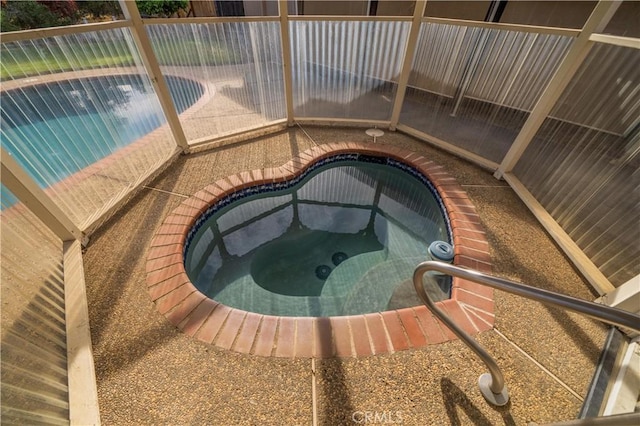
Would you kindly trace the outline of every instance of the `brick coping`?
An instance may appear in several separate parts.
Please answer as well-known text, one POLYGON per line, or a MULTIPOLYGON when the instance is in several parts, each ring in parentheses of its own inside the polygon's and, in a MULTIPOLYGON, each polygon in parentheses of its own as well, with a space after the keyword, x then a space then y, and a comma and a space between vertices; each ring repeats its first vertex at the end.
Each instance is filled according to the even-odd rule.
MULTIPOLYGON (((205 296, 191 283, 185 271, 183 253, 188 234, 198 218, 212 205, 229 194, 251 186, 291 180, 317 161, 339 154, 352 153, 384 156, 395 159, 413 167, 429 179, 438 191, 449 216, 454 243, 454 265, 470 267, 484 273, 491 273, 489 248, 482 225, 473 205, 463 189, 441 166, 414 152, 384 144, 332 143, 314 147, 301 153, 281 167, 241 172, 217 181, 194 194, 174 210, 157 230, 151 242, 146 263, 146 282, 149 294, 159 312, 186 334, 220 348, 253 355, 298 358, 358 357, 422 347, 457 339, 455 335, 423 306, 367 314, 333 317, 282 317, 253 313, 226 306, 205 296)), ((470 335, 492 329, 494 322, 493 289, 454 276, 450 299, 435 303, 470 335)))

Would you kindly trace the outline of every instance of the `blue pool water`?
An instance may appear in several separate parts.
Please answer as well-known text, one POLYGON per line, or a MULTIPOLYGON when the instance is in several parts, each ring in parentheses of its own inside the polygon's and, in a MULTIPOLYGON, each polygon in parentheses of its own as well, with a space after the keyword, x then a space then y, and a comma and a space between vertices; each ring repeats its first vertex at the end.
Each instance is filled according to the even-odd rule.
MULTIPOLYGON (((2 102, 0 106, 0 138, 2 145, 43 188, 49 186, 128 145, 166 122, 162 110, 149 82, 138 75, 119 75, 86 78, 36 85, 2 92, 2 102)), ((188 108, 203 94, 203 88, 199 83, 183 78, 167 76, 166 79, 175 105, 179 113, 188 108)))
MULTIPOLYGON (((393 160, 354 154, 314 168, 292 182, 244 190, 242 197, 236 195, 213 206, 189 236, 185 256, 185 268, 190 279, 199 290, 211 298, 231 307, 263 314, 286 316, 330 316, 369 313, 421 304, 415 293, 411 279, 415 266, 426 259, 428 245, 435 240, 451 241, 449 228, 441 202, 429 184, 405 171, 393 160)), ((440 286, 431 297, 437 300, 448 298, 450 281, 441 278, 440 286)))

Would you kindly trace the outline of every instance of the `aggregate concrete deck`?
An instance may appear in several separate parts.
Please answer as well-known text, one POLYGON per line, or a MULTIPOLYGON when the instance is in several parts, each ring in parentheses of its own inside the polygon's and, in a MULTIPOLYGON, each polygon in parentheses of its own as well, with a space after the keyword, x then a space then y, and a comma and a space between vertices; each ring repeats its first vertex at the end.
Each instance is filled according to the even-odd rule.
MULTIPOLYGON (((240 171, 279 166, 314 144, 349 141, 372 142, 361 129, 303 127, 245 142, 179 158, 167 171, 132 199, 129 204, 94 234, 85 254, 86 280, 101 413, 103 424, 161 424, 280 425, 309 424, 332 425, 393 422, 411 425, 450 424, 513 424, 542 423, 575 418, 587 389, 607 329, 575 314, 568 314, 496 290, 495 297, 495 328, 476 336, 502 367, 512 397, 509 405, 500 409, 489 406, 478 392, 476 380, 486 369, 460 341, 369 357, 313 360, 261 357, 225 351, 185 335, 167 321, 154 307, 145 287, 145 265, 152 236, 165 217, 186 198, 216 180, 240 171)), ((400 133, 386 133, 379 141, 412 150, 443 165, 465 189, 477 209, 487 233, 494 274, 590 300, 596 297, 519 199, 504 182, 495 180, 490 173, 400 133)))

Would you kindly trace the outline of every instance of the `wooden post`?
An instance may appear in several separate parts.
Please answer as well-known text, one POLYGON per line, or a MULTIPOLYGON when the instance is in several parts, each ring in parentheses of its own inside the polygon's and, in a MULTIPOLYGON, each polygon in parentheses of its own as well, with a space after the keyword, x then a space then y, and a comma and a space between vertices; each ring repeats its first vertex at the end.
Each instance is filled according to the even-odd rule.
POLYGON ((283 71, 285 95, 287 115, 287 124, 291 127, 294 123, 294 111, 293 104, 292 81, 291 52, 289 29, 289 24, 287 4, 288 4, 287 0, 279 0, 278 2, 281 36, 281 40, 283 64, 283 71))
POLYGON ((177 145, 185 152, 188 148, 188 144, 178 116, 177 110, 170 95, 169 89, 163 76, 158 62, 136 5, 134 1, 119 0, 122 9, 126 19, 130 21, 134 41, 143 61, 144 65, 158 97, 163 111, 171 130, 177 145))
POLYGON ((408 39, 405 48, 405 54, 402 66, 391 116, 389 128, 392 132, 396 130, 405 96, 408 82, 415 53, 417 42, 426 5, 426 0, 418 0, 415 5, 414 12, 408 39))

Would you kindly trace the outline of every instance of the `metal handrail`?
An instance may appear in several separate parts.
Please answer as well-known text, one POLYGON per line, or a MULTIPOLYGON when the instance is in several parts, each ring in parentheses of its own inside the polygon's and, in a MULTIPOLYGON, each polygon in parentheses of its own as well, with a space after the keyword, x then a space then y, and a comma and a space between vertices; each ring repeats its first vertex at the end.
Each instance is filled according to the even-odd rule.
POLYGON ((475 352, 490 371, 480 376, 479 381, 480 390, 487 401, 498 406, 506 405, 509 399, 508 391, 501 371, 494 359, 487 353, 485 349, 455 323, 441 310, 434 303, 429 297, 424 288, 422 278, 426 272, 433 271, 452 276, 461 278, 543 303, 563 308, 609 324, 640 331, 640 316, 626 311, 542 289, 481 273, 477 271, 437 261, 427 261, 419 264, 416 268, 413 275, 414 286, 419 297, 435 316, 440 320, 471 349, 475 352))

